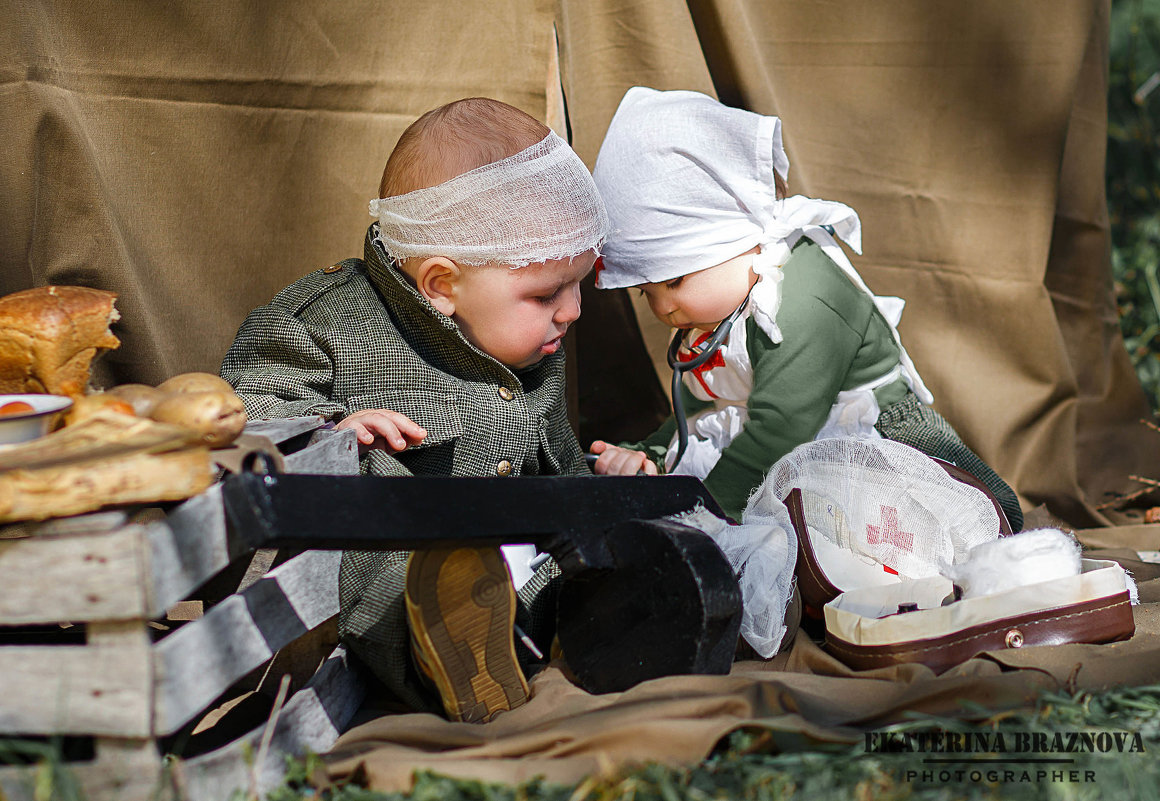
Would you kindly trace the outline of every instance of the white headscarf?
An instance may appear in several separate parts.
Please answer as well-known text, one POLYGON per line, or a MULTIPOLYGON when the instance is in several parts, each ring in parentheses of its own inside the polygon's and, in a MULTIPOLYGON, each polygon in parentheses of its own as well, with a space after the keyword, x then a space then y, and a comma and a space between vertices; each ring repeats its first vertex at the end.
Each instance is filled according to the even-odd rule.
POLYGON ((612 234, 605 252, 599 287, 614 288, 661 282, 724 262, 776 236, 777 230, 766 234, 766 227, 779 223, 779 202, 775 196, 774 171, 785 179, 789 165, 782 144, 780 119, 725 106, 703 94, 689 91, 663 92, 636 86, 626 93, 609 127, 593 175, 608 210, 612 234))
MULTIPOLYGON (((786 179, 789 167, 778 118, 726 106, 702 93, 633 87, 625 94, 605 136, 593 174, 608 213, 610 228, 597 278, 598 288, 611 289, 663 282, 717 265, 759 246, 752 268, 760 278, 750 297, 754 319, 775 344, 783 339, 774 319, 780 302, 781 264, 788 260, 793 245, 803 236, 815 241, 858 287, 870 295, 893 330, 905 303, 899 298, 873 296, 834 237, 861 254, 861 227, 857 213, 846 204, 800 196, 777 200, 774 173, 786 179)), ((920 398, 930 404, 931 397, 902 349, 903 373, 920 398)), ((896 329, 893 336, 901 349, 896 329)))

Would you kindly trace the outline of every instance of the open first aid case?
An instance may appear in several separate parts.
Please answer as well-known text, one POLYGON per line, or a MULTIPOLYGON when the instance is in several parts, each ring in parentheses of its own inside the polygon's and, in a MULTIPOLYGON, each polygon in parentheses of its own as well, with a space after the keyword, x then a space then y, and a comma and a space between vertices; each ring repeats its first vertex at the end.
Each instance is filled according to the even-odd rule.
MULTIPOLYGON (((1116 562, 1081 559, 1080 573, 1032 583, 979 597, 965 597, 949 578, 939 575, 908 579, 885 565, 847 548, 849 522, 834 499, 795 487, 784 500, 799 543, 796 576, 806 614, 825 619, 825 649, 854 669, 870 669, 906 663, 923 663, 938 674, 984 651, 1069 643, 1103 643, 1127 639, 1135 632, 1125 571, 1116 562)), ((892 544, 906 546, 922 535, 920 527, 899 518, 897 510, 884 505, 875 522, 857 535, 878 543, 893 538, 892 544)), ((1005 518, 1000 514, 998 536, 1011 534, 1005 518)))

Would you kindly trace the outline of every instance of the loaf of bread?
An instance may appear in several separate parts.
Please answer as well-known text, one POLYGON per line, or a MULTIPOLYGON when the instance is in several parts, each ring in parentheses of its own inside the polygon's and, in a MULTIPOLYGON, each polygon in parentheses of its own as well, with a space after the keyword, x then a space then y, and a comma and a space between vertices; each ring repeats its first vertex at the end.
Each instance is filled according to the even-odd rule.
POLYGON ((40 393, 64 395, 77 399, 84 395, 89 380, 91 362, 101 351, 118 348, 120 341, 109 328, 120 317, 114 306, 116 293, 77 286, 46 286, 14 293, 0 298, 0 393, 40 393))

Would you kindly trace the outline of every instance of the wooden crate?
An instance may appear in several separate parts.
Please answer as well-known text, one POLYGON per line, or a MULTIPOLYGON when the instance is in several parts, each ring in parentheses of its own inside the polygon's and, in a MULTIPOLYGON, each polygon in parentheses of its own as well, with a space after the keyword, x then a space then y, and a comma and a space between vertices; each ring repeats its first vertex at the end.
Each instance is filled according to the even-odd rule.
MULTIPOLYGON (((335 551, 303 551, 263 575, 253 568, 237 590, 157 640, 157 629, 168 611, 232 565, 219 484, 152 520, 115 511, 47 521, 25 529, 31 536, 0 540, 0 627, 44 627, 64 623, 85 634, 73 644, 0 644, 0 737, 63 736, 93 738, 94 759, 69 765, 90 801, 157 798, 224 799, 235 789, 266 791, 281 781, 285 755, 327 749, 363 698, 361 679, 338 647, 304 686, 288 697, 269 733, 263 725, 218 749, 190 759, 163 760, 158 743, 191 727, 243 678, 272 663, 275 655, 332 625, 338 610, 337 576, 340 554, 335 551)), ((286 472, 345 474, 357 472, 357 446, 352 432, 320 430, 320 417, 252 423, 246 432, 263 434, 276 443, 310 443, 284 457, 286 472)), ((31 769, 19 767, 0 768, 0 798, 31 798, 31 769)))

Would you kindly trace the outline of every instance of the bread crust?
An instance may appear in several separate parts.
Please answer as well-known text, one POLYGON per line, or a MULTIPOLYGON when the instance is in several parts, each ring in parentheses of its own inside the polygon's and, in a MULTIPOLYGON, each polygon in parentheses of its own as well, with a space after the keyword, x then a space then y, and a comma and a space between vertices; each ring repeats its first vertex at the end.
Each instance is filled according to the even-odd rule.
POLYGON ((42 393, 64 395, 77 399, 83 395, 88 384, 92 360, 101 352, 119 347, 120 341, 109 328, 120 317, 114 306, 117 295, 112 292, 76 286, 47 286, 22 291, 0 298, 0 393, 42 393))

